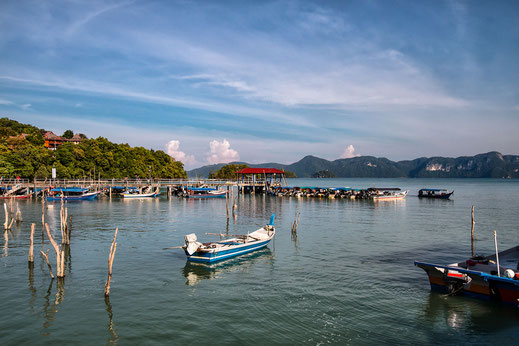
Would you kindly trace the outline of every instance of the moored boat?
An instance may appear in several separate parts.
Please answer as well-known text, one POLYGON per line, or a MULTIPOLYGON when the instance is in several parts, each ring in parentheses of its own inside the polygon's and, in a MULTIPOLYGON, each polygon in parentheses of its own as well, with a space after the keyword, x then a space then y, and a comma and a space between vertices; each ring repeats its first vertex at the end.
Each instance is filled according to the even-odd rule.
POLYGON ((394 200, 398 200, 403 199, 407 196, 408 190, 403 191, 402 192, 400 188, 370 188, 367 190, 371 193, 371 198, 375 201, 394 200))
MULTIPOLYGON (((234 238, 224 240, 215 242, 202 243, 198 242, 196 235, 193 233, 185 236, 185 244, 183 248, 189 261, 198 262, 211 263, 233 257, 263 248, 274 238, 275 234, 274 219, 276 214, 272 214, 269 224, 251 233, 244 235, 233 235, 234 238)), ((222 236, 227 236, 224 234, 216 234, 222 236)))
POLYGON ((0 187, 0 199, 24 199, 28 198, 33 194, 29 192, 27 188, 22 186, 21 184, 17 184, 11 188, 9 187, 0 187))
POLYGON ((132 198, 138 199, 139 198, 154 198, 159 196, 160 194, 160 189, 158 186, 154 188, 150 186, 150 187, 146 188, 142 190, 134 189, 130 189, 122 194, 122 195, 125 199, 132 198))
POLYGON ((425 270, 429 278, 431 290, 454 295, 461 295, 488 300, 496 300, 519 308, 519 246, 517 246, 498 253, 498 262, 495 255, 487 256, 477 256, 461 262, 448 265, 441 265, 415 261, 415 265, 425 270))
POLYGON ((454 192, 455 191, 449 191, 445 189, 431 189, 423 188, 425 189, 420 189, 418 193, 418 197, 425 198, 426 198, 449 199, 450 197, 454 192))
POLYGON ((227 191, 214 188, 203 187, 197 188, 191 187, 186 189, 186 197, 191 198, 225 198, 226 196, 226 192, 227 191))
POLYGON ((96 191, 90 192, 88 188, 77 188, 70 187, 66 188, 55 188, 51 189, 47 198, 48 201, 55 201, 64 200, 71 201, 78 200, 76 201, 83 200, 92 200, 97 198, 100 192, 96 191))

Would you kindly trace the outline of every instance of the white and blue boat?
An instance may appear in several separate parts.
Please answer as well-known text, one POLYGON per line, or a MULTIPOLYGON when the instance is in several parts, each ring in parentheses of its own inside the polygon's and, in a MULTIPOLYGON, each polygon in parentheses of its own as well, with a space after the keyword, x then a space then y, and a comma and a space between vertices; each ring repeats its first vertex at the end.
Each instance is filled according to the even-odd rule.
MULTIPOLYGON (((251 233, 244 235, 233 235, 234 238, 224 240, 216 242, 202 243, 198 242, 195 234, 189 234, 185 236, 185 245, 181 247, 184 249, 188 260, 194 262, 211 263, 226 259, 247 253, 266 247, 270 241, 275 237, 275 229, 274 225, 275 213, 271 217, 269 224, 251 233)), ((227 235, 220 234, 222 237, 227 235)))
POLYGON ((58 201, 63 200, 67 201, 82 200, 92 200, 98 197, 99 192, 95 191, 90 193, 88 188, 81 188, 69 187, 67 188, 54 188, 50 190, 51 194, 47 196, 47 201, 58 201))
POLYGON ((226 196, 226 192, 227 191, 214 188, 203 187, 199 188, 192 187, 188 187, 186 190, 185 196, 189 198, 225 198, 226 196))

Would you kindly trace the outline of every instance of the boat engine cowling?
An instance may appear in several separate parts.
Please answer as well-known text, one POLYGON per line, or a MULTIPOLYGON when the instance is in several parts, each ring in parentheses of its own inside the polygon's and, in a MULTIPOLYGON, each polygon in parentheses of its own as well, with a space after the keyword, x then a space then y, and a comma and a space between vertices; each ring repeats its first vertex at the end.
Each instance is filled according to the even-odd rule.
POLYGON ((185 235, 185 241, 186 251, 190 256, 198 250, 198 248, 203 244, 199 242, 198 243, 196 234, 192 233, 192 234, 185 235))

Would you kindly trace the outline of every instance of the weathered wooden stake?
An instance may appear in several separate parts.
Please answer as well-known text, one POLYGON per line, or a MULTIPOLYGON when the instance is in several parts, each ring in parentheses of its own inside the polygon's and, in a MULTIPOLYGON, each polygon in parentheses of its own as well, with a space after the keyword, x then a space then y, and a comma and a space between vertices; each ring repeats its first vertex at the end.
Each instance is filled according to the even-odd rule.
POLYGON ((34 241, 35 223, 32 223, 31 226, 30 242, 30 246, 28 258, 28 262, 34 263, 34 252, 33 254, 34 241))
POLYGON ((21 210, 20 211, 19 206, 17 202, 16 204, 16 210, 17 208, 16 216, 15 218, 16 222, 22 222, 23 220, 21 210))
POLYGON ((497 234, 495 230, 494 233, 494 239, 495 245, 496 259, 497 273, 499 277, 500 275, 500 270, 499 257, 498 253, 497 238, 497 234))
POLYGON ((8 230, 9 223, 8 222, 8 212, 7 205, 5 202, 4 204, 5 219, 4 226, 4 230, 8 230))
POLYGON ((472 206, 471 211, 471 245, 472 257, 476 256, 475 255, 474 240, 475 219, 474 216, 474 206, 472 206))
POLYGON ((58 279, 59 278, 65 277, 64 264, 64 252, 62 248, 58 246, 51 234, 48 224, 45 224, 45 226, 47 233, 49 239, 56 253, 57 275, 58 279))
POLYGON ((48 259, 48 253, 50 249, 47 249, 46 253, 40 250, 40 252, 42 255, 46 260, 51 278, 54 279, 54 275, 53 274, 51 265, 48 259))
POLYGON ((292 222, 291 231, 292 234, 296 234, 297 233, 297 229, 299 222, 300 214, 301 213, 297 211, 297 207, 296 210, 295 215, 295 219, 293 223, 292 222))
POLYGON ((109 296, 111 279, 112 277, 112 267, 117 246, 116 239, 118 231, 118 226, 115 231, 114 237, 111 246, 109 255, 108 266, 108 274, 107 281, 105 285, 104 295, 107 297, 109 296))

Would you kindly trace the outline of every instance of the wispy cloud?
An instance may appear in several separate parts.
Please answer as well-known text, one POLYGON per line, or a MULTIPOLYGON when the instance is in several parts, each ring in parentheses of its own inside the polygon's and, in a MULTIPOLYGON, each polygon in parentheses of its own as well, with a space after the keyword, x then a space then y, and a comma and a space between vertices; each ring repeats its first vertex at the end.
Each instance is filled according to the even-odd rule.
POLYGON ((0 105, 12 105, 13 103, 13 102, 8 100, 2 99, 0 99, 0 105))

